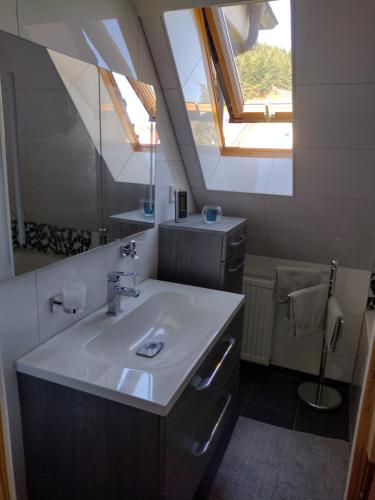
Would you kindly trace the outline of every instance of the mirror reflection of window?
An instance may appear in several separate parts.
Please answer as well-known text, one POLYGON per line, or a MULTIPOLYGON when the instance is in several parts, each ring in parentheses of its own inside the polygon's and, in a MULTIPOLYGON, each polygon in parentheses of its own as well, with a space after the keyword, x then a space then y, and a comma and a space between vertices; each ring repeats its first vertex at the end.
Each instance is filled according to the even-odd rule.
POLYGON ((155 124, 156 104, 156 98, 154 90, 151 86, 131 79, 122 75, 101 69, 100 73, 101 89, 101 114, 103 177, 103 190, 105 197, 104 213, 105 223, 107 227, 107 241, 112 241, 117 238, 121 232, 133 233, 152 226, 154 222, 154 192, 155 146, 158 140, 155 124), (121 197, 121 190, 124 185, 128 185, 128 197, 121 197), (111 196, 106 195, 111 192, 111 196))
POLYGON ((131 123, 140 146, 152 146, 154 141, 152 136, 150 124, 155 118, 151 113, 154 113, 156 102, 156 98, 153 89, 149 90, 146 85, 143 89, 138 85, 139 96, 135 91, 128 78, 123 75, 117 73, 113 73, 114 78, 123 100, 131 123), (147 110, 145 102, 146 100, 145 92, 149 92, 150 96, 153 101, 153 110, 147 110))
POLYGON ((108 92, 102 80, 101 70, 95 66, 0 31, 0 64, 1 94, 0 119, 4 124, 1 142, 3 162, 0 172, 0 206, 5 207, 0 216, 0 232, 8 242, 0 245, 1 281, 81 253, 113 239, 126 237, 153 226, 154 206, 154 154, 155 122, 148 117, 155 116, 156 100, 153 88, 117 74, 124 96, 118 88, 121 101, 129 112, 129 122, 140 145, 139 151, 130 150, 128 155, 124 154, 124 147, 130 145, 123 128, 114 126, 119 120, 108 92), (150 110, 136 103, 138 89, 146 89, 150 110), (133 220, 116 219, 116 214, 137 213, 143 224, 133 220), (144 210, 149 212, 146 220, 144 210))

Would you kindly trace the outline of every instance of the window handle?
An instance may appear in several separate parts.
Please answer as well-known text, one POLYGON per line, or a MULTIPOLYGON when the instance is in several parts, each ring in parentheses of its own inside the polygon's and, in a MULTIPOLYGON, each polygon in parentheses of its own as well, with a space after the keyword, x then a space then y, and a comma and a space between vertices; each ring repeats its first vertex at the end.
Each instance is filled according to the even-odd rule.
POLYGON ((266 103, 265 107, 265 111, 264 115, 265 117, 267 122, 271 122, 274 117, 275 117, 275 113, 270 112, 268 103, 267 105, 266 103))

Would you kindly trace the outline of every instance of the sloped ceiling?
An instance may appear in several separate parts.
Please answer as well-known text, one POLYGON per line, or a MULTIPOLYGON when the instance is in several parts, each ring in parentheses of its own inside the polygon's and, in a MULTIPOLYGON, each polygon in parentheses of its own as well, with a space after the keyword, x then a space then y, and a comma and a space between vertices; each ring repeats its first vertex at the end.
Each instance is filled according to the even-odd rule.
POLYGON ((375 252, 375 138, 373 132, 375 128, 375 66, 366 63, 372 59, 372 48, 375 44, 375 34, 371 22, 375 15, 375 3, 371 0, 364 0, 358 10, 352 1, 342 0, 339 11, 335 2, 320 0, 306 0, 292 1, 294 24, 295 104, 296 112, 294 132, 294 196, 290 198, 281 196, 246 194, 206 190, 185 107, 180 84, 160 10, 191 6, 194 2, 164 0, 149 8, 143 0, 136 3, 153 57, 198 210, 206 203, 217 203, 223 207, 224 214, 248 217, 248 253, 313 262, 326 263, 336 257, 343 266, 366 269, 372 268, 375 252))
MULTIPOLYGON (((218 0, 154 0, 152 3, 148 0, 133 0, 134 6, 137 12, 140 17, 161 15, 165 12, 171 10, 195 8, 204 6, 219 5, 225 3, 226 5, 240 3, 238 0, 235 1, 231 0, 225 2, 218 0)), ((255 3, 260 0, 254 0, 255 3)))

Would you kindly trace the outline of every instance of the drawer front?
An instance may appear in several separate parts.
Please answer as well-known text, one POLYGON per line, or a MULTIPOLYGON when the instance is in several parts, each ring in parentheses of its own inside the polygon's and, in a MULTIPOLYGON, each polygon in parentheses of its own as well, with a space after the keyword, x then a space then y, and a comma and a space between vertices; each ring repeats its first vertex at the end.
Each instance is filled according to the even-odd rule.
POLYGON ((222 273, 221 281, 222 285, 222 289, 229 292, 240 293, 242 292, 242 284, 244 268, 245 258, 244 254, 240 254, 236 253, 231 259, 222 264, 221 275, 222 273))
POLYGON ((170 479, 167 485, 167 492, 165 496, 168 500, 191 500, 208 465, 231 415, 237 394, 239 369, 239 360, 226 378, 225 382, 219 387, 215 388, 205 402, 205 413, 194 435, 193 440, 183 459, 175 473, 170 479))
POLYGON ((231 258, 235 255, 244 255, 247 236, 247 228, 246 223, 244 223, 234 231, 228 235, 223 238, 222 261, 226 261, 231 258))
POLYGON ((216 234, 212 232, 196 232, 192 231, 175 229, 171 230, 165 229, 160 229, 159 236, 158 279, 214 289, 219 289, 220 285, 220 272, 223 238, 221 234, 216 234))
POLYGON ((215 401, 215 394, 224 388, 228 375, 239 361, 240 354, 242 327, 242 308, 233 319, 206 359, 198 370, 170 413, 162 422, 165 440, 164 456, 161 461, 163 470, 160 487, 164 492, 169 478, 176 473, 184 456, 188 453, 197 434, 197 430, 201 428, 206 412, 215 401))

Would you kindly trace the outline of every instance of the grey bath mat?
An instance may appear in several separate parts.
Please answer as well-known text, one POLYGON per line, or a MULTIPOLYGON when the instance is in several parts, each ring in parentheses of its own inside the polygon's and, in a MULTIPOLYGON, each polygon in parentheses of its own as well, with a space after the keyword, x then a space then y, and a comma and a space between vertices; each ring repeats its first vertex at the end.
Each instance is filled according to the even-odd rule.
POLYGON ((285 429, 246 418, 240 416, 211 490, 210 500, 343 500, 349 456, 349 445, 344 441, 321 437, 285 429))

